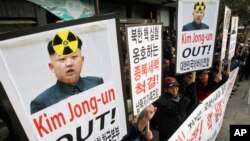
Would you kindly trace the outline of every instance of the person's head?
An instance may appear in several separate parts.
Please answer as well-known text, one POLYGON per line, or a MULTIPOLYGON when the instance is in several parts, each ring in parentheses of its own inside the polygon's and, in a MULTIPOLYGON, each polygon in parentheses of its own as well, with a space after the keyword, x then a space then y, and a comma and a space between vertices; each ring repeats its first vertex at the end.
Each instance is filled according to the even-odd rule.
POLYGON ((50 70, 54 73, 58 80, 64 83, 75 85, 79 79, 84 59, 84 58, 81 52, 82 41, 70 31, 59 31, 55 36, 48 44, 47 49, 50 56, 50 61, 51 61, 48 66, 49 66, 50 70))
POLYGON ((223 61, 221 62, 220 60, 216 60, 213 65, 214 69, 218 71, 219 71, 219 69, 221 64, 221 69, 222 71, 226 70, 228 64, 227 63, 223 61))
POLYGON ((169 60, 165 59, 163 59, 162 62, 162 68, 164 69, 168 67, 169 67, 169 60))
POLYGON ((201 70, 203 71, 199 71, 198 74, 198 79, 203 82, 208 82, 210 70, 201 70))
POLYGON ((170 62, 171 64, 175 64, 176 62, 176 57, 175 53, 173 53, 171 54, 171 58, 170 62))
POLYGON ((165 39, 169 41, 171 39, 170 35, 166 35, 165 39))
POLYGON ((205 14, 204 12, 206 7, 204 3, 203 4, 202 0, 199 0, 196 4, 195 2, 193 16, 193 20, 196 24, 200 25, 198 24, 202 24, 201 23, 205 14))
POLYGON ((192 77, 193 79, 192 74, 192 72, 184 74, 183 78, 185 83, 189 85, 190 84, 193 82, 192 77))
POLYGON ((177 81, 174 77, 166 77, 166 79, 165 77, 163 81, 164 85, 164 92, 168 92, 170 94, 174 97, 176 97, 178 95, 179 91, 179 85, 177 81))
POLYGON ((220 60, 216 60, 213 65, 213 66, 215 70, 219 70, 220 64, 220 60))

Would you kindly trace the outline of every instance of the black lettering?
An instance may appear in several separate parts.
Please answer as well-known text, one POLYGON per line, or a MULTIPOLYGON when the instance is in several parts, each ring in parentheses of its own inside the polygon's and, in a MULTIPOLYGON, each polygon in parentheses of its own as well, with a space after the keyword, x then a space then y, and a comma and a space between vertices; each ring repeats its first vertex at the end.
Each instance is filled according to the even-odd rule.
POLYGON ((77 127, 76 130, 77 137, 77 141, 84 141, 89 138, 90 134, 91 135, 93 131, 93 120, 90 120, 89 123, 89 127, 87 136, 84 138, 82 138, 81 133, 82 133, 81 130, 81 126, 77 127))
MULTIPOLYGON (((72 135, 68 134, 66 134, 62 136, 55 141, 61 141, 62 139, 67 139, 67 141, 73 141, 73 139, 72 135)), ((66 140, 64 140, 64 141, 65 141, 66 140)))
POLYGON ((198 55, 200 51, 200 47, 199 46, 197 52, 195 54, 195 51, 197 48, 194 48, 192 54, 193 56, 197 56, 198 55))
POLYGON ((189 57, 191 53, 191 48, 186 48, 183 52, 182 56, 185 58, 189 57))
POLYGON ((104 127, 105 119, 105 115, 106 115, 111 112, 109 111, 107 112, 106 112, 97 117, 96 116, 96 120, 100 118, 101 119, 100 124, 100 129, 101 131, 104 127))

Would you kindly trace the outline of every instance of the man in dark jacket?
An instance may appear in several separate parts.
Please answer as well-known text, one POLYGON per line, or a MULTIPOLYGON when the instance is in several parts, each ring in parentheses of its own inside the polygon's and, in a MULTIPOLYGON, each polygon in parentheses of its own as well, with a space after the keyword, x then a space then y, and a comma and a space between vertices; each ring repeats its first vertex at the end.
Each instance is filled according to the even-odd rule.
POLYGON ((198 77, 196 81, 196 88, 198 97, 200 101, 202 101, 206 98, 211 94, 213 93, 213 91, 217 89, 219 84, 219 83, 222 79, 221 75, 219 75, 217 74, 214 79, 209 81, 209 76, 210 70, 202 70, 197 72, 198 77))
POLYGON ((190 99, 190 102, 189 107, 187 112, 189 116, 193 111, 194 111, 199 104, 200 103, 198 97, 196 90, 195 75, 196 75, 195 72, 191 72, 191 73, 184 74, 184 78, 183 76, 184 82, 184 87, 182 91, 183 94, 190 99))
POLYGON ((175 78, 173 77, 168 77, 163 79, 164 89, 163 93, 159 99, 154 103, 157 108, 156 114, 155 115, 152 120, 151 125, 154 128, 159 131, 159 135, 160 141, 167 141, 172 135, 180 126, 185 120, 187 117, 187 112, 190 101, 188 98, 183 95, 179 93, 179 85, 175 78))
POLYGON ((210 73, 209 74, 209 80, 212 81, 216 78, 216 76, 219 72, 220 66, 221 68, 221 74, 222 80, 218 82, 217 88, 224 84, 228 79, 229 77, 230 69, 229 71, 230 67, 229 69, 227 65, 226 67, 226 65, 223 61, 221 62, 220 60, 216 60, 213 65, 213 67, 210 73))

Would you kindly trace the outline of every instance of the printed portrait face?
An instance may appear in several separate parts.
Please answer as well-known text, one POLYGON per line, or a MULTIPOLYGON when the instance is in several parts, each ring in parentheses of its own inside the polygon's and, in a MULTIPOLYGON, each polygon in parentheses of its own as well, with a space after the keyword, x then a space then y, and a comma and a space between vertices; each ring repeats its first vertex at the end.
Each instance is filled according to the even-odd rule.
POLYGON ((200 24, 202 21, 205 14, 204 11, 200 11, 196 10, 193 12, 193 17, 194 21, 196 24, 200 24))
POLYGON ((49 67, 52 72, 55 73, 56 76, 58 80, 65 83, 74 85, 75 84, 76 84, 80 76, 81 71, 84 59, 84 57, 83 57, 80 49, 78 49, 73 53, 71 54, 66 56, 64 55, 59 55, 56 53, 55 53, 51 56, 50 57, 51 62, 49 63, 49 67))

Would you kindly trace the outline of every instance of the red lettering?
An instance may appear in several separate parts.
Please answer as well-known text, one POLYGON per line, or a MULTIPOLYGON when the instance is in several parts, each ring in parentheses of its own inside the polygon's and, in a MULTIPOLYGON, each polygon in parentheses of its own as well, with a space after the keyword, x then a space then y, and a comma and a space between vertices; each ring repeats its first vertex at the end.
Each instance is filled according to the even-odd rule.
POLYGON ((43 117, 41 114, 39 117, 39 121, 38 123, 36 119, 33 119, 33 121, 38 132, 41 138, 42 136, 43 138, 43 133, 41 132, 45 132, 47 135, 49 132, 43 125, 43 117))
POLYGON ((48 134, 54 130, 55 130, 59 127, 57 126, 61 127, 66 124, 66 122, 64 116, 60 111, 59 113, 54 115, 49 118, 47 118, 47 114, 45 112, 44 115, 43 115, 38 116, 40 117, 39 118, 38 122, 37 119, 33 119, 33 121, 38 132, 40 137, 43 137, 45 132, 45 134, 48 134), (54 126, 51 126, 52 125, 54 126))

